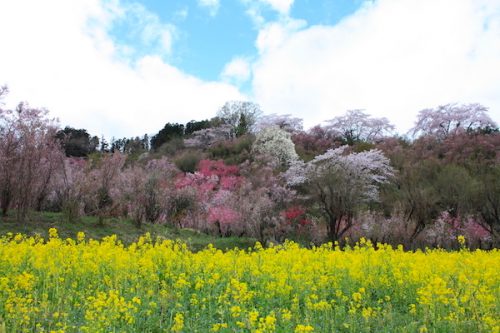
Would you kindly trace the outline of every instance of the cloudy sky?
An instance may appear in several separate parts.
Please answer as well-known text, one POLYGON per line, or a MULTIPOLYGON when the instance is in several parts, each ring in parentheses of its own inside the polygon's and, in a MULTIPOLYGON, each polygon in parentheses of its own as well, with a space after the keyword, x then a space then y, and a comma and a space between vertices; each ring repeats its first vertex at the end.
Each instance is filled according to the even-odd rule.
POLYGON ((451 102, 465 103, 478 102, 490 108, 490 116, 500 123, 500 0, 164 0, 1 0, 0 8, 0 84, 7 84, 11 91, 6 102, 9 107, 24 99, 34 106, 48 108, 52 116, 60 119, 61 125, 87 129, 91 134, 120 137, 156 133, 167 122, 184 122, 209 118, 228 100, 250 100, 260 104, 265 113, 290 114, 304 118, 307 128, 343 113, 348 109, 364 109, 372 115, 388 117, 402 133, 411 127, 419 110, 451 102))

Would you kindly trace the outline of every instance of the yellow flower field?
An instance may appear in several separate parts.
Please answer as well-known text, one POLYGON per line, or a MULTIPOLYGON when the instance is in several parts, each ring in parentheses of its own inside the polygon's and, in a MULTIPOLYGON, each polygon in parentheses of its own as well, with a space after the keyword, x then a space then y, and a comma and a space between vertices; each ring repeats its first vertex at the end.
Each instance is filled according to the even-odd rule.
POLYGON ((124 246, 112 236, 101 241, 87 240, 81 232, 75 240, 58 238, 56 230, 51 229, 49 241, 12 234, 0 239, 0 332, 331 332, 500 332, 500 279, 498 273, 500 266, 499 250, 446 252, 439 250, 411 252, 380 245, 377 250, 368 242, 362 241, 356 248, 341 250, 330 245, 306 250, 293 243, 264 249, 257 245, 255 249, 223 252, 210 247, 200 252, 192 252, 183 244, 170 241, 152 241, 147 234, 131 246, 124 246))

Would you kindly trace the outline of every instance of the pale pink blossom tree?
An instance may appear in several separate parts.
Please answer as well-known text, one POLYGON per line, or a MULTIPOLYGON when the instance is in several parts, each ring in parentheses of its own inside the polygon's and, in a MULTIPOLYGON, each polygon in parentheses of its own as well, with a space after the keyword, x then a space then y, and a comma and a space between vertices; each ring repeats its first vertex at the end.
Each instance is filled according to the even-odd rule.
POLYGON ((418 115, 414 128, 409 132, 414 136, 430 135, 441 139, 445 139, 451 135, 467 132, 482 128, 494 128, 498 125, 488 116, 488 108, 476 103, 471 104, 448 104, 439 106, 435 108, 421 110, 418 115))
POLYGON ((301 186, 302 190, 306 191, 314 202, 318 203, 327 221, 328 236, 331 241, 337 241, 352 227, 355 214, 367 203, 379 200, 379 189, 381 185, 390 181, 394 174, 394 170, 390 165, 389 161, 380 150, 372 150, 359 153, 347 153, 346 145, 340 148, 328 150, 325 154, 318 156, 306 163, 299 161, 293 164, 285 174, 289 186, 301 186))
POLYGON ((258 132, 266 128, 271 127, 277 127, 292 134, 303 131, 303 121, 301 118, 295 117, 289 114, 280 115, 276 114, 272 114, 266 115, 259 117, 254 127, 254 131, 258 132))
POLYGON ((373 143, 392 134, 395 128, 389 121, 387 118, 376 118, 369 115, 362 110, 348 110, 345 115, 336 117, 325 122, 328 124, 324 127, 331 135, 343 139, 347 144, 351 145, 357 142, 362 141, 373 143))
MULTIPOLYGON (((15 111, 0 109, 0 200, 3 215, 6 215, 11 203, 15 203, 18 221, 25 221, 29 210, 40 207, 47 192, 47 188, 55 168, 62 167, 62 150, 55 137, 58 128, 55 119, 48 119, 48 110, 33 108, 25 103, 20 103, 15 111)), ((3 95, 5 90, 1 90, 3 95)))

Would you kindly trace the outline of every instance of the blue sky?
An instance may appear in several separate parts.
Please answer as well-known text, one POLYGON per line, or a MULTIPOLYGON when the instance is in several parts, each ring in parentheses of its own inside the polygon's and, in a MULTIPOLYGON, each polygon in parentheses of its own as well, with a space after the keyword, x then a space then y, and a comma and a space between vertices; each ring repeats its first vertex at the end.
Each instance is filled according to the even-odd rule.
POLYGON ((287 114, 304 119, 304 126, 308 128, 339 115, 350 109, 363 109, 372 116, 388 118, 402 134, 411 129, 419 110, 449 103, 481 103, 490 109, 490 115, 497 123, 500 119, 500 0, 70 0, 1 0, 0 5, 0 31, 4 32, 0 40, 0 83, 9 85, 10 93, 4 101, 10 108, 20 101, 28 101, 33 106, 47 108, 62 124, 87 129, 91 134, 120 137, 156 133, 167 122, 184 122, 211 118, 227 100, 249 100, 259 104, 265 113, 287 114))
MULTIPOLYGON (((163 24, 175 26, 172 52, 163 56, 164 60, 180 68, 187 73, 191 74, 206 80, 218 80, 226 64, 237 56, 253 59, 257 57, 258 51, 255 42, 262 24, 258 24, 247 12, 251 6, 237 0, 221 0, 212 6, 204 5, 198 0, 147 0, 135 1, 127 0, 122 2, 129 4, 140 3, 147 10, 157 15, 159 19, 163 24)), ((364 3, 360 0, 295 0, 292 5, 289 14, 291 18, 303 20, 306 25, 334 25, 343 18, 355 12, 364 3)), ((130 18, 119 20, 112 28, 110 33, 116 41, 137 48, 136 58, 155 51, 155 45, 149 45, 143 42, 133 29, 136 20, 130 18)), ((258 8, 266 23, 279 20, 281 14, 269 5, 263 5, 258 8)))

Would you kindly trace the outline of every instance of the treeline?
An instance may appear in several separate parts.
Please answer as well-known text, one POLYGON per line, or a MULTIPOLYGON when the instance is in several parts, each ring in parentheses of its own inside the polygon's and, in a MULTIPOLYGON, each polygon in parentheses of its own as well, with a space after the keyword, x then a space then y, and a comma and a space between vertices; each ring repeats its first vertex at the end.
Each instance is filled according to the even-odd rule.
MULTIPOLYGON (((5 219, 9 215, 21 223, 31 220, 32 212, 44 210, 61 211, 69 222, 86 215, 96 215, 102 224, 110 217, 130 218, 140 227, 142 223, 167 223, 182 228, 187 227, 222 236, 251 236, 263 241, 282 242, 286 237, 317 243, 328 241, 345 243, 365 236, 373 241, 417 247, 426 246, 457 247, 457 236, 464 235, 470 246, 487 248, 499 245, 500 217, 500 132, 484 107, 478 104, 457 105, 451 104, 420 111, 413 130, 405 136, 398 135, 388 119, 372 117, 361 110, 353 110, 308 130, 303 129, 301 119, 287 115, 263 115, 258 105, 250 102, 227 102, 212 120, 190 121, 186 124, 168 123, 155 135, 107 141, 90 135, 85 129, 59 128, 46 112, 21 103, 16 110, 0 109, 0 206, 5 219)), ((8 92, 2 87, 0 98, 8 92)))

